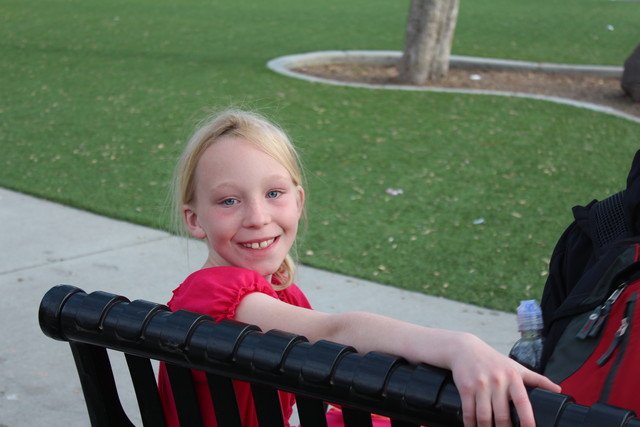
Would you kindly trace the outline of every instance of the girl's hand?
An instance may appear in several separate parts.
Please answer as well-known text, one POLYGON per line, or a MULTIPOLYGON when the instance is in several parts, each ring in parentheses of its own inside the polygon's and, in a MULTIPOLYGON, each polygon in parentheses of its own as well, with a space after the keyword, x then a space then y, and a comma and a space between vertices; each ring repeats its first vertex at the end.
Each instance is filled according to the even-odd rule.
POLYGON ((462 400, 463 419, 466 426, 511 426, 510 411, 510 402, 513 402, 521 423, 523 427, 535 427, 535 421, 525 385, 540 388, 554 392, 560 392, 560 387, 545 377, 527 369, 515 361, 501 354, 473 335, 467 334, 462 334, 462 342, 457 353, 452 357, 450 369, 453 373, 453 378, 462 400))

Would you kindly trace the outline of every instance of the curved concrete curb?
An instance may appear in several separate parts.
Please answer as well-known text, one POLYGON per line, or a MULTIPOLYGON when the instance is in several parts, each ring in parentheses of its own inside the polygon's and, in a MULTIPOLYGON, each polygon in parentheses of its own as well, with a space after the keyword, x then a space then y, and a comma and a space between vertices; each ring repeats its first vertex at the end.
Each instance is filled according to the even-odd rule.
MULTIPOLYGON (((308 75, 293 70, 298 67, 314 65, 341 64, 383 65, 392 65, 397 63, 402 53, 398 51, 355 51, 323 51, 289 55, 276 58, 267 63, 268 68, 280 74, 299 79, 327 84, 374 89, 383 89, 477 94, 518 97, 536 99, 570 105, 620 117, 639 123, 640 118, 605 106, 558 97, 519 92, 473 89, 460 89, 440 87, 421 87, 397 84, 373 84, 341 81, 308 75)), ((547 72, 579 74, 606 77, 621 77, 624 67, 589 65, 576 65, 494 59, 452 55, 451 60, 451 65, 458 68, 471 69, 526 71, 543 71, 547 72)))

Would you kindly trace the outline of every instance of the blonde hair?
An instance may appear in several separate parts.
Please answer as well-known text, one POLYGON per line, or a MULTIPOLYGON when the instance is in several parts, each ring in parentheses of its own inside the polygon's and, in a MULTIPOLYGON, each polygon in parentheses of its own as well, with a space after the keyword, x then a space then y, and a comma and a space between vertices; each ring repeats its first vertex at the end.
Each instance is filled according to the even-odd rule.
MULTIPOLYGON (((181 210, 183 205, 193 203, 195 196, 195 171, 199 160, 206 149, 217 142, 220 138, 229 136, 240 138, 253 144, 258 148, 278 161, 289 173, 295 186, 303 186, 304 179, 299 157, 294 146, 285 132, 262 116, 256 113, 239 110, 227 110, 205 120, 188 142, 177 164, 174 176, 174 195, 173 199, 174 209, 174 225, 179 234, 187 236, 188 232, 182 219, 181 210)), ((285 289, 292 283, 295 273, 295 263, 292 256, 288 254, 274 275, 279 283, 273 284, 274 289, 279 290, 285 289)))

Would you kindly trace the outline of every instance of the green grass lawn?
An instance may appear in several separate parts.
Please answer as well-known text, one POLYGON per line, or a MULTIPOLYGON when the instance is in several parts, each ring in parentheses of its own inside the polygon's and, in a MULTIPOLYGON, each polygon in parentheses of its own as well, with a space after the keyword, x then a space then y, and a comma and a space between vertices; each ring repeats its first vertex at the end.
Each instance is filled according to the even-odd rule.
MULTIPOLYGON (((308 177, 309 224, 298 248, 303 263, 414 290, 500 309, 514 310, 521 298, 539 298, 550 253, 561 231, 571 219, 570 208, 621 189, 638 142, 639 124, 618 118, 550 102, 490 96, 401 92, 327 86, 283 77, 266 69, 266 61, 281 55, 321 50, 350 49, 401 50, 408 2, 354 1, 297 2, 288 0, 258 2, 111 0, 13 0, 0 3, 0 147, 0 185, 117 218, 160 228, 168 228, 167 187, 175 160, 197 119, 210 109, 232 105, 260 110, 284 126, 300 148, 308 177), (388 189, 402 189, 402 194, 388 195, 388 189)), ((640 14, 637 2, 590 1, 462 1, 453 48, 453 54, 554 62, 620 65, 637 44, 637 24, 640 14)))

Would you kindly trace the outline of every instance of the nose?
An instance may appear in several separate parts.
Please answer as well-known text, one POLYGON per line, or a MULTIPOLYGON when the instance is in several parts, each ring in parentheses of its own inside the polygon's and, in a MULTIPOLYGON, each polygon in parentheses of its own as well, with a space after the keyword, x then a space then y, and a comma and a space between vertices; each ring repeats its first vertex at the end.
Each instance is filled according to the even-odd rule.
POLYGON ((270 223, 271 217, 269 210, 264 201, 260 200, 254 200, 245 204, 246 208, 243 225, 248 228, 258 228, 270 223))

